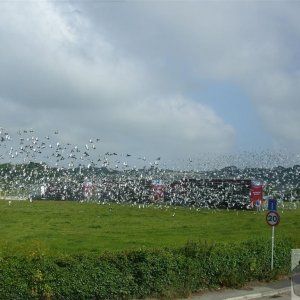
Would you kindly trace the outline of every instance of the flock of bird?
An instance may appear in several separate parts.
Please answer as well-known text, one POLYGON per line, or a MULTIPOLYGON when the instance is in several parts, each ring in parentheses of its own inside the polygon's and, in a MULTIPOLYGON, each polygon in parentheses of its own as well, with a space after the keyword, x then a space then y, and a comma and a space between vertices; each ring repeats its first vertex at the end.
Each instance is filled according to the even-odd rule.
POLYGON ((138 170, 135 164, 138 163, 146 168, 146 162, 150 168, 158 165, 160 158, 148 162, 145 156, 135 157, 132 154, 102 151, 101 142, 100 138, 89 138, 83 145, 77 145, 67 142, 63 142, 58 130, 54 130, 52 133, 42 136, 38 135, 34 129, 25 129, 12 133, 4 128, 0 128, 0 164, 1 168, 0 189, 4 190, 8 186, 14 191, 24 189, 23 183, 33 186, 63 184, 64 179, 69 187, 71 181, 73 189, 77 183, 82 185, 82 178, 81 174, 85 174, 84 180, 88 182, 96 180, 99 186, 107 185, 103 190, 107 190, 108 180, 104 178, 104 172, 102 172, 101 183, 99 177, 97 181, 95 174, 101 170, 105 169, 107 173, 138 170), (60 173, 53 179, 53 172, 60 173), (35 168, 30 168, 30 166, 35 165, 35 168), (37 165, 41 166, 37 170, 37 165))
MULTIPOLYGON (((220 208, 227 201, 227 208, 240 208, 249 203, 249 194, 238 192, 239 187, 232 185, 224 185, 221 189, 210 186, 190 186, 183 189, 172 187, 171 183, 184 177, 193 176, 214 178, 215 177, 227 178, 233 176, 252 178, 256 175, 251 173, 251 168, 240 173, 236 170, 228 168, 220 172, 175 171, 163 168, 163 162, 160 157, 148 162, 145 156, 136 157, 129 153, 122 154, 104 151, 102 154, 101 138, 89 138, 82 146, 63 142, 58 130, 54 130, 50 135, 39 136, 33 129, 19 130, 13 134, 4 128, 0 128, 0 193, 16 194, 31 198, 45 196, 45 190, 54 199, 70 199, 82 201, 91 201, 125 203, 129 202, 138 205, 156 202, 160 197, 155 197, 156 189, 163 185, 164 202, 170 205, 179 205, 197 208, 220 208), (141 162, 143 167, 135 167, 137 162, 141 162)), ((267 170, 265 174, 259 174, 265 182, 275 174, 267 170)), ((292 184, 291 189, 298 185, 297 175, 292 184)), ((194 162, 190 157, 186 163, 190 166, 194 162)), ((284 184, 285 179, 283 175, 278 184, 284 184)))
MULTIPOLYGON (((128 164, 125 160, 121 162, 122 159, 131 157, 131 154, 118 154, 115 152, 105 152, 105 154, 99 154, 97 151, 98 144, 101 142, 100 138, 88 139, 84 145, 74 145, 70 143, 64 143, 60 141, 59 135, 59 131, 55 130, 52 134, 41 137, 37 135, 33 129, 25 130, 18 130, 16 136, 14 136, 8 131, 3 128, 0 128, 0 161, 14 163, 23 163, 36 162, 45 163, 59 167, 74 167, 80 165, 104 167, 112 166, 114 168, 118 168, 122 166, 128 166, 128 164), (113 159, 112 157, 118 157, 113 159)), ((139 159, 146 161, 146 158, 144 157, 139 159)))

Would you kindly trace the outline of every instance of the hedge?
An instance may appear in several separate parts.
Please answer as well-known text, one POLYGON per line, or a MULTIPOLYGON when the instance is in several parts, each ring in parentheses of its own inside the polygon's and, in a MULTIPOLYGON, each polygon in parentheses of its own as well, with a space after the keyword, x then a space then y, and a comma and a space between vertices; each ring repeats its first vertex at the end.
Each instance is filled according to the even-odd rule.
POLYGON ((54 257, 36 251, 20 256, 0 255, 0 298, 10 300, 27 299, 140 299, 148 297, 169 298, 188 296, 190 293, 205 289, 221 287, 237 287, 254 280, 269 280, 274 279, 278 276, 288 274, 290 266, 290 252, 293 247, 291 240, 277 238, 275 246, 274 271, 270 271, 270 240, 258 239, 237 243, 224 244, 220 243, 188 242, 184 247, 173 249, 143 249, 113 253, 70 255, 62 255, 54 257))

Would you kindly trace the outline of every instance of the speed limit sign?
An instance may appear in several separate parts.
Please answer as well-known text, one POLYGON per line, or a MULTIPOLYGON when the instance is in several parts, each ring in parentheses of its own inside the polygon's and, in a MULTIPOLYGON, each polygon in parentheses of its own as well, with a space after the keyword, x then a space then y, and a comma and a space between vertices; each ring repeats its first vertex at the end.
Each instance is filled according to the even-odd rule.
POLYGON ((280 221, 280 217, 278 213, 275 211, 269 211, 266 216, 266 221, 270 226, 274 226, 278 225, 280 221))
POLYGON ((271 256, 271 270, 273 270, 274 262, 274 249, 275 231, 275 226, 279 224, 280 220, 280 217, 277 211, 269 211, 266 215, 266 221, 268 225, 272 226, 272 239, 271 256))

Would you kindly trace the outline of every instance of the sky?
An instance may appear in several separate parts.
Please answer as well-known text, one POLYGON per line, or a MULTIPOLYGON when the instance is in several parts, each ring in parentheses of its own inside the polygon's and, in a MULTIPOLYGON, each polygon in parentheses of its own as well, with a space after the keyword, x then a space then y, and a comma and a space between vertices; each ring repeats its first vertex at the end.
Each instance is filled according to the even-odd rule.
POLYGON ((260 153, 289 151, 299 158, 300 134, 300 60, 300 21, 299 17, 300 1, 282 1, 230 0, 226 1, 166 0, 102 0, 68 1, 32 0, 0 1, 0 126, 11 132, 32 128, 42 137, 59 129, 59 142, 84 145, 91 138, 101 140, 96 150, 103 153, 110 151, 138 156, 163 157, 171 161, 210 154, 228 156, 248 152, 260 153))

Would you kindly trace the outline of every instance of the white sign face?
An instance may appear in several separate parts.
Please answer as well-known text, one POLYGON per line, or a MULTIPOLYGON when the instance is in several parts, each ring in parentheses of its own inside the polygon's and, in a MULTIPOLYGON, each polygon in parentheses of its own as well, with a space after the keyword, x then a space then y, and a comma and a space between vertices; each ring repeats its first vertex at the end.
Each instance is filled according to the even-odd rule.
POLYGON ((269 211, 266 216, 266 221, 270 226, 274 226, 278 225, 280 221, 280 217, 278 213, 275 211, 269 211))

